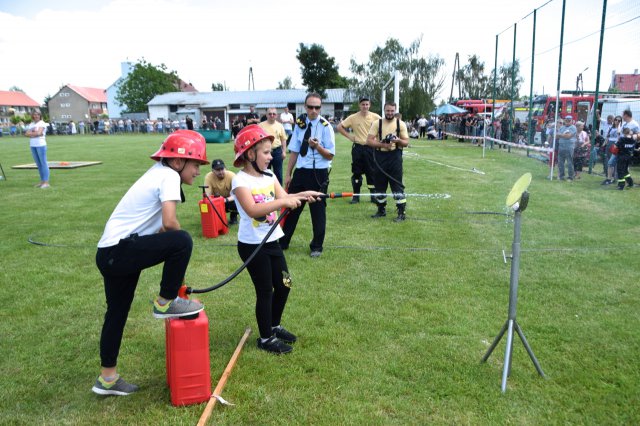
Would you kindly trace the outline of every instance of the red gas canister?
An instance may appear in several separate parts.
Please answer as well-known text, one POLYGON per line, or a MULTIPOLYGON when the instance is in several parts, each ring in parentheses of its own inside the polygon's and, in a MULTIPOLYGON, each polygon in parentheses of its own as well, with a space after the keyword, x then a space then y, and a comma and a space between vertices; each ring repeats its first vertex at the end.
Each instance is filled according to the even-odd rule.
POLYGON ((171 401, 174 406, 190 405, 208 401, 211 395, 210 361, 209 354, 209 323, 205 312, 201 311, 195 319, 172 318, 165 320, 166 338, 166 358, 167 380, 171 395, 171 401))
POLYGON ((206 238, 213 238, 217 237, 219 233, 218 229, 217 224, 215 213, 209 203, 205 190, 208 186, 200 186, 203 192, 203 196, 199 203, 199 208, 201 216, 202 231, 202 235, 206 238))
POLYGON ((226 215, 225 198, 220 196, 216 197, 213 197, 212 200, 215 210, 213 212, 215 223, 217 229, 218 235, 223 235, 228 233, 229 231, 226 215))

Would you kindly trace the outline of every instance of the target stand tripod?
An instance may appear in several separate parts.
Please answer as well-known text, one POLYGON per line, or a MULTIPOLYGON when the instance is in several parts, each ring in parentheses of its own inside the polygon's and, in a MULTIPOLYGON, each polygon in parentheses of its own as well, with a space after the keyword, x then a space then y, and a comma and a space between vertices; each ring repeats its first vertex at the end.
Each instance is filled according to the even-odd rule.
POLYGON ((538 373, 544 378, 545 375, 523 332, 516 319, 516 314, 520 253, 520 238, 521 218, 522 212, 526 209, 530 194, 526 191, 531 181, 531 174, 527 173, 518 179, 507 199, 507 206, 511 208, 515 211, 514 218, 514 237, 512 245, 509 303, 508 318, 502 328, 484 356, 481 362, 486 362, 489 357, 505 333, 507 333, 507 338, 501 388, 502 392, 506 392, 507 379, 510 374, 512 357, 514 330, 520 338, 538 373))

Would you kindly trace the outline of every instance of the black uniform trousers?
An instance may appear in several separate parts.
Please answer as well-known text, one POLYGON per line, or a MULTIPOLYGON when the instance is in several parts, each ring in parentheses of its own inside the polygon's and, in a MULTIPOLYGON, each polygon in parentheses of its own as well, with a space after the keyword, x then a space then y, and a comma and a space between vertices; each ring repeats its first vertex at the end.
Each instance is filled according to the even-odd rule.
POLYGON ((354 143, 351 150, 352 160, 351 166, 352 176, 352 186, 355 193, 359 193, 362 185, 362 175, 364 174, 366 178, 367 186, 370 192, 374 189, 374 167, 372 159, 372 152, 373 148, 369 146, 354 143))
POLYGON ((373 153, 374 159, 377 169, 375 175, 375 191, 377 195, 376 198, 377 205, 386 205, 386 194, 387 187, 390 187, 397 204, 406 204, 406 199, 404 192, 404 188, 402 184, 403 174, 403 170, 402 149, 397 149, 390 151, 383 151, 376 149, 373 153))
POLYGON ((141 272, 146 269, 164 262, 160 287, 160 296, 166 299, 175 299, 182 284, 191 255, 193 244, 191 237, 186 231, 178 230, 143 236, 134 234, 127 238, 121 239, 117 245, 98 249, 96 256, 96 264, 104 279, 104 287, 107 306, 100 341, 101 366, 108 368, 116 366, 124 328, 141 272))
POLYGON ((283 185, 283 167, 282 150, 282 146, 276 148, 271 151, 272 156, 272 160, 269 166, 273 171, 280 184, 283 185))
POLYGON ((625 188, 625 183, 630 186, 633 186, 633 180, 629 172, 629 165, 631 161, 631 156, 619 154, 617 158, 616 166, 617 170, 617 177, 618 179, 617 183, 619 188, 625 188))
MULTIPOLYGON (((311 190, 326 193, 328 186, 329 169, 315 169, 297 168, 295 171, 288 189, 288 193, 296 193, 311 190)), ((322 251, 325 236, 326 220, 326 200, 322 199, 309 205, 313 230, 313 237, 310 244, 311 251, 322 251)), ((301 214, 304 209, 306 202, 302 203, 301 207, 290 211, 285 220, 285 224, 283 228, 284 235, 280 240, 280 244, 283 249, 287 249, 294 233, 301 214)))

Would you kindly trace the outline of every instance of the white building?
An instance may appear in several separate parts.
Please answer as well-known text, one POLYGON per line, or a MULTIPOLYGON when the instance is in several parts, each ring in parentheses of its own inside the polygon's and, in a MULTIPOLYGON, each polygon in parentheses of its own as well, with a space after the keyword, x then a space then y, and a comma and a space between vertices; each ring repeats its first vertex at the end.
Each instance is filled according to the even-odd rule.
POLYGON ((118 89, 117 84, 127 78, 132 69, 132 64, 129 62, 121 62, 121 76, 112 84, 106 89, 107 103, 107 107, 109 114, 109 118, 119 118, 122 116, 122 112, 126 110, 126 106, 122 105, 116 101, 116 97, 118 89))
MULTIPOLYGON (((225 129, 230 129, 233 121, 239 116, 247 114, 251 105, 255 106, 255 112, 261 116, 266 113, 267 108, 274 107, 281 111, 284 107, 288 107, 291 113, 296 116, 305 113, 304 104, 307 91, 303 89, 291 89, 287 90, 239 91, 191 92, 174 92, 157 95, 148 104, 149 118, 153 120, 162 119, 180 119, 189 114, 198 125, 205 115, 208 119, 218 117, 224 123, 225 129)), ((328 89, 322 103, 321 114, 325 117, 333 117, 342 118, 348 111, 353 101, 345 99, 348 95, 346 89, 328 89)))

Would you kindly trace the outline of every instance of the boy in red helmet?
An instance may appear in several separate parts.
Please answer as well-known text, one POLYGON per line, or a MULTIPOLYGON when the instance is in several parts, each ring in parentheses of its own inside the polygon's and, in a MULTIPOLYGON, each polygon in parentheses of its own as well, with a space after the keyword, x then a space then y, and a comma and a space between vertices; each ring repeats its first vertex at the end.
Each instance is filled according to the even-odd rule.
POLYGON ((203 309, 203 305, 194 301, 178 298, 178 292, 183 282, 192 249, 191 236, 181 228, 176 216, 176 203, 184 201, 181 183, 191 185, 199 173, 200 165, 207 164, 205 139, 198 133, 190 130, 178 130, 167 137, 158 151, 150 157, 157 161, 126 193, 110 216, 98 245, 96 263, 103 277, 107 307, 100 342, 101 373, 92 389, 96 393, 102 395, 127 395, 138 390, 138 386, 125 382, 115 371, 123 333, 140 274, 144 269, 164 263, 159 295, 153 302, 153 315, 157 318, 166 318, 186 316, 198 313, 203 309))

